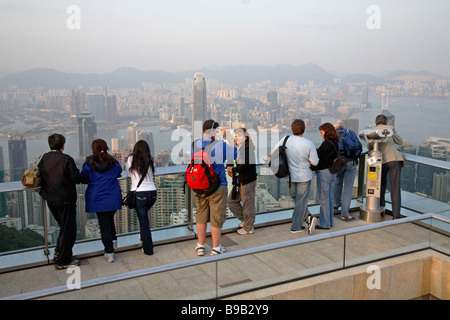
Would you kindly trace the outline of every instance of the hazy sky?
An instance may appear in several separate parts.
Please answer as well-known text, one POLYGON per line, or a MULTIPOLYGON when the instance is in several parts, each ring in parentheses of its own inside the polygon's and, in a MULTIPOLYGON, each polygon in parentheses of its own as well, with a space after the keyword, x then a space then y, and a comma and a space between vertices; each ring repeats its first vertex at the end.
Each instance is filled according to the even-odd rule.
POLYGON ((402 69, 414 71, 430 71, 450 77, 450 0, 305 0, 89 0, 0 0, 0 75, 37 67, 47 67, 66 72, 95 73, 111 72, 120 67, 129 66, 142 70, 184 71, 205 67, 253 64, 271 65, 280 64, 300 65, 312 62, 320 65, 328 71, 338 73, 378 73, 402 69), (79 15, 66 11, 71 5, 79 8, 79 15), (374 11, 366 12, 372 4, 379 8, 379 15, 374 11))

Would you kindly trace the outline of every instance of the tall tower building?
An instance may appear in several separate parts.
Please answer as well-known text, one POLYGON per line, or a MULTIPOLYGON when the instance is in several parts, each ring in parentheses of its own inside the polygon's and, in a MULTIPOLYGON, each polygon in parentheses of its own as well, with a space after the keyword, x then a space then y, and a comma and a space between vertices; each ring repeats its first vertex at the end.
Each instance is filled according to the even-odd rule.
POLYGON ((79 149, 79 153, 80 157, 85 157, 92 154, 92 149, 91 145, 97 134, 95 119, 94 115, 89 111, 81 112, 78 118, 78 127, 79 149))
MULTIPOLYGON (((6 193, 2 192, 4 193, 0 193, 0 218, 4 217, 8 214, 7 211, 6 193)), ((0 183, 4 182, 5 176, 4 165, 3 148, 4 147, 0 146, 0 183)))
POLYGON ((359 119, 355 118, 346 118, 342 120, 344 127, 344 128, 352 130, 358 135, 359 133, 359 119))
POLYGON ((107 96, 106 101, 105 119, 107 123, 115 123, 117 120, 117 97, 114 95, 110 96, 107 96))
POLYGON ((147 142, 149 146, 151 155, 154 158, 156 158, 154 142, 153 135, 151 130, 138 130, 137 135, 137 140, 143 140, 147 142))
POLYGON ((8 137, 9 161, 10 177, 10 181, 20 181, 22 178, 23 172, 28 168, 27 151, 26 141, 24 137, 19 135, 15 133, 10 134, 8 137))
POLYGON ((131 151, 132 151, 137 141, 137 131, 136 124, 135 122, 132 126, 128 126, 127 128, 127 132, 129 147, 127 148, 131 151))
POLYGON ((202 125, 204 121, 208 119, 207 112, 207 104, 206 85, 206 81, 202 73, 196 73, 193 80, 193 96, 192 119, 192 135, 193 139, 201 138, 202 134, 202 125))
POLYGON ((80 114, 81 110, 81 98, 80 94, 78 90, 72 90, 70 101, 70 113, 71 117, 76 117, 80 114))
POLYGON ((92 112, 97 122, 102 122, 106 120, 105 113, 106 100, 105 95, 101 94, 87 93, 86 98, 87 110, 92 112))

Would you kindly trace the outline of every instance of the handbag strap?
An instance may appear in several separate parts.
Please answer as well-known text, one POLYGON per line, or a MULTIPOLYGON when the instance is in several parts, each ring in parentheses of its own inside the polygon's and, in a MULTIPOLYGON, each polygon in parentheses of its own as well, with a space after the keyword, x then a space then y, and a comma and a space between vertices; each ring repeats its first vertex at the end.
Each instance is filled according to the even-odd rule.
MULTIPOLYGON (((335 144, 330 140, 326 140, 324 141, 328 141, 333 145, 333 149, 334 148, 336 153, 336 157, 334 158, 338 158, 339 156, 339 152, 336 148, 335 144)), ((328 155, 326 158, 327 158, 330 156, 328 155)))
POLYGON ((136 186, 136 190, 137 190, 143 181, 148 172, 148 167, 144 175, 143 174, 139 182, 138 183, 137 188, 136 186))

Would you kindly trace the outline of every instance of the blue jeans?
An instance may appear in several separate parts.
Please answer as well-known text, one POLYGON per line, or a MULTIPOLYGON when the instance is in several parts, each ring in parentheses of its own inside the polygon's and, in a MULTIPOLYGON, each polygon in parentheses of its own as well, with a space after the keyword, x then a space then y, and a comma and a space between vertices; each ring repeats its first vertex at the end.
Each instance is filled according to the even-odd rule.
POLYGON ((102 242, 104 246, 104 253, 114 253, 113 240, 117 240, 114 221, 114 215, 116 211, 110 211, 106 212, 97 212, 98 221, 99 223, 102 242))
POLYGON ((139 220, 140 228, 140 234, 143 247, 144 253, 148 255, 153 255, 153 245, 148 214, 148 210, 149 211, 156 201, 157 197, 157 190, 153 191, 142 191, 136 193, 136 206, 135 210, 139 220))
POLYGON ((317 181, 319 192, 320 205, 319 222, 320 227, 326 228, 330 228, 333 224, 334 206, 334 193, 335 179, 335 175, 330 172, 328 168, 326 169, 316 171, 317 181))
POLYGON ((311 181, 305 182, 291 182, 290 192, 294 200, 295 205, 292 216, 292 220, 291 229, 296 231, 300 229, 305 219, 307 212, 308 200, 309 192, 311 181))
POLYGON ((334 196, 334 205, 341 206, 341 215, 345 217, 349 217, 349 213, 350 203, 352 198, 354 181, 358 173, 357 168, 357 161, 349 161, 336 175, 335 189, 334 196))

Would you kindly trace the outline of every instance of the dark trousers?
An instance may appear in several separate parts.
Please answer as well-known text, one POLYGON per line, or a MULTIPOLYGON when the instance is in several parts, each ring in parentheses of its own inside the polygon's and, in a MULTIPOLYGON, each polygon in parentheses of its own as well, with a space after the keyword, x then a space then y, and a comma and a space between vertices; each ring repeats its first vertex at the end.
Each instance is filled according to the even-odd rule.
POLYGON ((114 221, 114 215, 116 211, 110 211, 106 212, 96 212, 100 228, 100 232, 102 241, 104 248, 105 253, 114 253, 113 240, 117 240, 114 221))
POLYGON ((380 206, 385 206, 385 191, 386 193, 388 175, 389 175, 390 191, 391 196, 392 212, 394 218, 400 218, 401 198, 400 186, 401 178, 401 172, 402 162, 398 161, 392 161, 382 165, 382 172, 380 202, 380 206))
POLYGON ((59 233, 56 244, 55 250, 58 254, 58 258, 57 263, 61 265, 67 264, 71 262, 73 253, 72 250, 76 240, 77 225, 76 227, 76 204, 74 203, 59 204, 48 202, 47 204, 53 216, 58 223, 60 227, 59 233))
POLYGON ((139 220, 140 230, 140 235, 144 252, 145 254, 149 255, 153 255, 153 244, 149 221, 148 212, 155 203, 157 198, 157 191, 143 191, 135 193, 137 198, 136 205, 136 213, 139 220))

